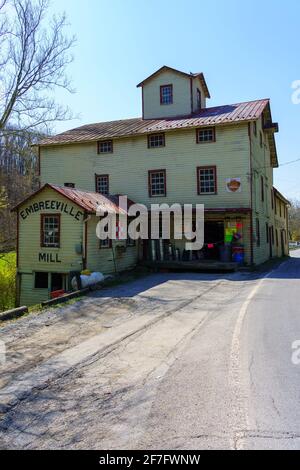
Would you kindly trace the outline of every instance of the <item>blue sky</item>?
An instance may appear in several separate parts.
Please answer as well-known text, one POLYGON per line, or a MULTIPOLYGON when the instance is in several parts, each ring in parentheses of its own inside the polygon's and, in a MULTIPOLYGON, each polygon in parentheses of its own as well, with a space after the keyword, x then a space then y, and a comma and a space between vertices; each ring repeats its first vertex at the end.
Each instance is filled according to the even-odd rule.
POLYGON ((70 95, 60 92, 56 98, 70 106, 73 112, 80 114, 80 119, 70 122, 61 123, 55 128, 58 132, 87 123, 141 116, 141 102, 140 91, 135 85, 164 64, 188 72, 204 72, 212 96, 207 105, 212 106, 263 98, 271 98, 273 120, 279 122, 280 130, 276 137, 279 162, 284 165, 275 171, 275 186, 290 198, 300 198, 300 161, 289 165, 283 164, 300 158, 300 106, 292 103, 292 82, 300 79, 300 30, 299 26, 300 4, 299 0, 273 0, 244 2, 235 0, 188 1, 152 0, 52 0, 52 11, 57 12, 66 11, 70 25, 69 31, 77 35, 77 44, 74 50, 74 62, 68 69, 77 93, 70 95))

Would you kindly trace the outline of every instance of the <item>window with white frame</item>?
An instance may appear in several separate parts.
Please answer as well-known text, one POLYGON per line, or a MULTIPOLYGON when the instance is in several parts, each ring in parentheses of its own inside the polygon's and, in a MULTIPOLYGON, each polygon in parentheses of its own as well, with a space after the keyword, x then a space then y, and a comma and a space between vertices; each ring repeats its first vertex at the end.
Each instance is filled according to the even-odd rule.
POLYGON ((98 153, 113 153, 113 141, 111 140, 106 140, 104 141, 99 141, 98 144, 98 153))
POLYGON ((60 214, 41 214, 41 246, 46 247, 60 247, 60 214))
POLYGON ((166 196, 166 171, 164 170, 153 170, 149 171, 149 195, 150 197, 155 196, 166 196))
POLYGON ((197 171, 198 185, 198 194, 216 194, 217 189, 216 182, 216 167, 198 167, 197 171))
POLYGON ((171 84, 167 84, 169 85, 162 85, 160 88, 160 103, 161 105, 165 105, 172 104, 173 102, 173 85, 171 84))
POLYGON ((95 178, 95 188, 96 192, 97 192, 104 195, 108 195, 109 193, 109 175, 96 175, 95 178))
POLYGON ((154 148, 161 147, 165 146, 165 137, 164 133, 159 133, 157 134, 152 134, 148 136, 148 148, 154 148))

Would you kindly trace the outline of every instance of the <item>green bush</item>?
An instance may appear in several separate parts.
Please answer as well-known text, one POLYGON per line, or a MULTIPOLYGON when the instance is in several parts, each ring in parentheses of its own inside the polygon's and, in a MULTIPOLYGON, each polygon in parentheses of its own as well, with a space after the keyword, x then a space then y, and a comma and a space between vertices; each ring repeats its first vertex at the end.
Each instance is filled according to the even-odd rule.
POLYGON ((15 252, 12 252, 4 254, 0 254, 0 312, 15 307, 15 294, 16 286, 15 282, 16 274, 16 256, 15 252))

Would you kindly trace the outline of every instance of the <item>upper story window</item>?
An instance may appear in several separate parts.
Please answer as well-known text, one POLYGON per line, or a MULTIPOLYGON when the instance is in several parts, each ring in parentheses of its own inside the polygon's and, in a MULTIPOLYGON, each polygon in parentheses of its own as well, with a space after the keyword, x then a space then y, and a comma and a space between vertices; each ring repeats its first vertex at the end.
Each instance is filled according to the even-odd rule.
POLYGON ((253 132, 254 136, 257 136, 257 123, 255 120, 253 123, 253 132))
POLYGON ((149 171, 148 178, 149 176, 149 195, 150 197, 157 196, 166 196, 166 170, 162 169, 160 170, 153 170, 149 171))
POLYGON ((112 240, 108 238, 104 239, 100 239, 99 242, 99 248, 102 249, 107 248, 111 248, 112 246, 112 240))
POLYGON ((271 190, 271 205, 272 211, 274 208, 274 193, 272 189, 271 190))
POLYGON ((204 167, 198 167, 197 170, 197 180, 198 194, 216 194, 217 192, 216 168, 215 166, 210 167, 206 166, 204 167))
POLYGON ((100 141, 96 144, 98 144, 98 154, 103 153, 113 153, 113 141, 111 140, 102 140, 104 141, 100 141))
POLYGON ((198 111, 201 110, 201 92, 197 87, 197 109, 198 111))
POLYGON ((262 175, 261 178, 261 201, 264 202, 264 179, 262 175))
POLYGON ((157 134, 152 134, 148 136, 148 148, 154 148, 161 147, 165 146, 165 134, 163 133, 159 133, 157 134))
POLYGON ((95 188, 96 192, 100 193, 104 195, 108 195, 109 193, 109 175, 105 174, 107 175, 95 175, 95 188))
POLYGON ((263 147, 263 134, 260 130, 260 147, 263 147))
POLYGON ((58 248, 60 245, 60 214, 41 214, 41 247, 47 247, 58 248))
POLYGON ((209 128, 197 129, 196 132, 196 139, 197 143, 209 143, 214 142, 216 141, 215 132, 215 128, 213 127, 207 127, 209 128))
POLYGON ((165 105, 172 104, 173 102, 173 85, 171 84, 167 84, 169 85, 162 85, 160 88, 160 103, 161 105, 165 105))
POLYGON ((258 248, 260 245, 260 222, 258 218, 256 218, 256 244, 258 248))

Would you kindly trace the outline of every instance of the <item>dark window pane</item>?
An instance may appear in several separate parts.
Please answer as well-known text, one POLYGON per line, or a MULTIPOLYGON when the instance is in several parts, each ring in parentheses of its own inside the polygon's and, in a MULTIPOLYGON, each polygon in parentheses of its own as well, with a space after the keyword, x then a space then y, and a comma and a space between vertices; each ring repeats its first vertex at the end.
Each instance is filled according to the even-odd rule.
POLYGON ((48 273, 46 272, 36 272, 35 275, 35 288, 43 288, 47 289, 48 287, 48 273))

